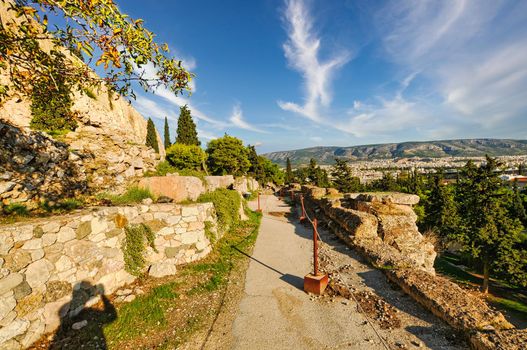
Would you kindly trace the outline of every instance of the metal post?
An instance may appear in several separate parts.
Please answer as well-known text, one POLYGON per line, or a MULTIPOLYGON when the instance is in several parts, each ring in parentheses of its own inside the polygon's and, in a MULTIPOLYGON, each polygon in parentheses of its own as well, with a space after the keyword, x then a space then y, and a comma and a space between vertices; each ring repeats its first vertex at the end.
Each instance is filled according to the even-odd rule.
POLYGON ((257 199, 258 207, 257 212, 262 212, 260 204, 260 192, 258 192, 257 199))
POLYGON ((303 195, 300 195, 301 205, 301 211, 302 209, 301 215, 299 219, 301 221, 305 220, 306 218, 306 211, 305 211, 303 195))
POLYGON ((313 242, 314 262, 314 276, 318 276, 319 275, 318 268, 318 238, 317 225, 318 221, 315 217, 313 220, 313 242))
POLYGON ((294 192, 295 191, 291 190, 291 200, 294 204, 294 192))

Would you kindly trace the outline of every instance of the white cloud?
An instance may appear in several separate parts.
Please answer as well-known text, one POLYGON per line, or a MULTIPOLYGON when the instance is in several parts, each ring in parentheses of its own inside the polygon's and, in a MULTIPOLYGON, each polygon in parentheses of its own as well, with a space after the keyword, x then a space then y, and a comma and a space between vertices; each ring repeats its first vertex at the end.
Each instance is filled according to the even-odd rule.
POLYGON ((348 52, 339 53, 322 62, 319 57, 321 41, 313 29, 313 20, 303 1, 299 0, 287 0, 284 18, 286 23, 288 38, 287 42, 283 45, 284 53, 289 65, 301 74, 304 80, 305 100, 303 106, 293 102, 278 101, 278 105, 284 110, 293 112, 318 122, 322 121, 321 109, 328 107, 332 99, 331 88, 331 83, 335 72, 351 58, 348 52))
POLYGON ((238 128, 256 132, 262 133, 266 132, 262 130, 252 125, 251 125, 243 119, 243 113, 240 105, 236 104, 233 108, 233 110, 230 118, 229 119, 233 126, 234 126, 238 128))
POLYGON ((391 59, 400 66, 401 70, 419 71, 428 81, 428 94, 434 94, 443 100, 429 106, 421 104, 420 107, 443 112, 448 118, 443 123, 450 123, 449 128, 441 127, 437 130, 459 130, 470 125, 473 132, 496 136, 498 126, 502 136, 507 136, 507 132, 503 125, 509 125, 508 136, 516 134, 519 127, 527 127, 527 118, 519 125, 513 125, 527 113, 527 35, 527 2, 493 1, 483 3, 469 0, 445 1, 432 1, 416 0, 403 2, 393 1, 380 11, 377 17, 377 21, 386 51, 391 59))
POLYGON ((415 103, 407 101, 399 95, 391 100, 380 99, 380 103, 376 105, 367 105, 361 104, 359 111, 355 108, 348 111, 350 117, 348 121, 338 123, 336 127, 345 132, 350 133, 358 137, 363 137, 375 134, 378 136, 388 134, 413 127, 420 124, 425 120, 423 112, 416 107, 415 103))
MULTIPOLYGON (((187 105, 190 110, 193 117, 195 117, 198 121, 200 120, 221 128, 227 126, 227 123, 221 121, 216 119, 209 116, 205 113, 200 110, 190 103, 189 99, 180 95, 176 95, 168 89, 162 86, 158 87, 154 87, 153 90, 155 94, 163 98, 170 103, 176 106, 181 107, 187 105)), ((150 79, 156 77, 156 69, 152 63, 148 63, 140 68, 136 67, 134 68, 138 74, 142 74, 143 78, 150 79)), ((195 68, 195 61, 191 61, 194 65, 195 68)))

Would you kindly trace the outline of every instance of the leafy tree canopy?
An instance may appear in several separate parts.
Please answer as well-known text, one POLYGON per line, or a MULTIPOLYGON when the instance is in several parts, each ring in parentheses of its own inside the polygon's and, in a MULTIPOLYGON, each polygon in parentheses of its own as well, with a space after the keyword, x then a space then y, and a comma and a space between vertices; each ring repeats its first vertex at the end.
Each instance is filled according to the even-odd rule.
POLYGON ((188 88, 193 75, 183 68, 180 60, 170 56, 168 44, 159 44, 154 41, 154 34, 144 28, 142 19, 133 19, 122 13, 112 0, 20 0, 6 1, 2 0, 0 5, 9 14, 0 22, 0 73, 10 76, 11 85, 0 85, 0 101, 10 94, 10 89, 30 97, 35 80, 55 87, 54 77, 62 75, 66 86, 90 87, 104 85, 110 90, 122 95, 135 97, 132 87, 134 81, 147 91, 163 86, 177 94, 188 88), (146 76, 140 67, 152 63, 158 74, 154 77, 146 76), (88 66, 92 63, 105 68, 105 76, 101 78, 94 74, 88 66), (49 57, 54 55, 61 58, 59 63, 49 57), (53 30, 49 24, 50 21, 56 24, 53 30))
POLYGON ((206 151, 208 155, 207 165, 211 172, 216 175, 222 175, 231 174, 235 176, 240 176, 245 175, 251 166, 249 159, 248 149, 245 147, 240 139, 225 134, 222 138, 214 139, 208 143, 206 151))
POLYGON ((190 145, 180 144, 176 143, 167 148, 166 153, 166 160, 178 170, 185 169, 198 170, 202 170, 202 167, 205 162, 207 155, 201 148, 200 146, 194 145, 190 145))

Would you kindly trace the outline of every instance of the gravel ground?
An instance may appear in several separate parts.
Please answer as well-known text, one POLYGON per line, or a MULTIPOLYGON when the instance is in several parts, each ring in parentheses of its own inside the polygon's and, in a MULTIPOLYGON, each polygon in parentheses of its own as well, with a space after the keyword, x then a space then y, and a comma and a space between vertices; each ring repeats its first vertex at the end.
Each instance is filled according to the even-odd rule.
POLYGON ((460 334, 456 333, 452 328, 418 304, 384 276, 382 272, 368 265, 360 255, 351 249, 337 237, 323 229, 319 229, 319 233, 323 242, 320 248, 320 263, 323 270, 330 274, 334 288, 330 288, 329 295, 316 299, 320 302, 331 302, 332 298, 336 302, 347 302, 353 306, 354 312, 366 312, 370 321, 392 349, 413 349, 417 348, 438 350, 443 349, 469 349, 468 345, 460 334), (359 310, 356 300, 362 305, 362 310, 359 310))

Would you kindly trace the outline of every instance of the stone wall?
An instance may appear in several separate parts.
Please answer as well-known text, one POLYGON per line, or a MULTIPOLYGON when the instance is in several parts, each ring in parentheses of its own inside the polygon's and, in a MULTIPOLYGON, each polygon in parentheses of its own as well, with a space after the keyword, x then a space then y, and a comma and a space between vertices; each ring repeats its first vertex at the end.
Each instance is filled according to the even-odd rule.
POLYGON ((211 203, 190 205, 162 204, 141 205, 136 207, 109 207, 77 212, 66 216, 39 219, 21 223, 0 226, 0 348, 18 349, 28 346, 43 334, 54 330, 59 326, 61 318, 77 315, 83 308, 97 303, 101 292, 110 294, 118 288, 135 280, 134 276, 127 272, 123 255, 123 243, 126 237, 125 228, 131 225, 144 224, 151 228, 155 235, 154 248, 147 247, 144 252, 146 263, 145 269, 151 276, 158 277, 175 274, 177 265, 197 260, 207 255, 211 250, 211 243, 208 237, 219 238, 215 211, 211 203))
POLYGON ((517 350, 524 349, 527 342, 527 331, 515 329, 504 317, 501 313, 492 309, 482 300, 470 295, 456 284, 443 277, 435 276, 432 265, 435 257, 432 247, 416 235, 414 214, 410 213, 412 203, 416 204, 418 199, 411 195, 390 193, 374 194, 349 194, 337 197, 334 190, 303 186, 302 190, 307 210, 313 213, 339 237, 359 252, 376 267, 380 268, 390 280, 400 286, 402 290, 424 307, 456 329, 464 333, 473 349, 482 350, 517 350))

